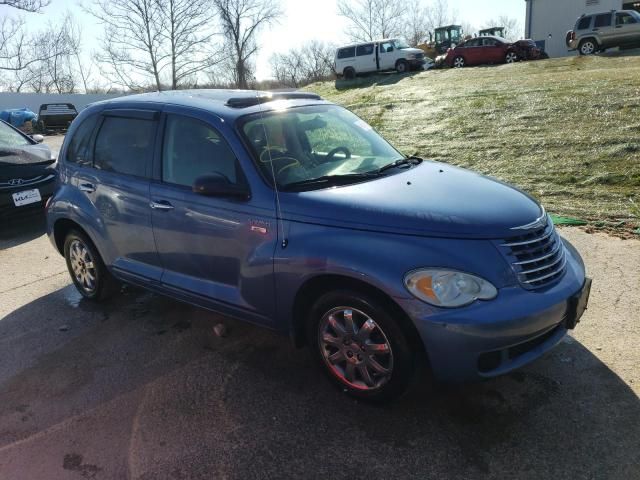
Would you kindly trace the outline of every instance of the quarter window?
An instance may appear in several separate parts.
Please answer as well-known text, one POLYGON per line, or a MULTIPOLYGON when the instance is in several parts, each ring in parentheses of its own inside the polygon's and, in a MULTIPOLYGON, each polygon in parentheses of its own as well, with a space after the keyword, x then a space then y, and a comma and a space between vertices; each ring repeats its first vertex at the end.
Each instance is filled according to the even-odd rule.
POLYGON ((146 176, 147 168, 152 159, 154 138, 156 122, 149 120, 106 116, 105 117, 96 139, 94 159, 94 167, 106 171, 142 177, 146 176))
POLYGON ((612 15, 610 14, 601 14, 603 15, 598 15, 595 17, 595 21, 594 28, 599 28, 604 27, 611 26, 612 20, 612 15))
POLYGON ((71 140, 67 151, 66 158, 67 162, 74 163, 83 166, 90 166, 92 163, 90 148, 92 135, 96 126, 98 118, 98 115, 93 115, 82 122, 74 134, 71 140))
POLYGON ((579 30, 585 30, 589 28, 590 26, 592 17, 588 16, 580 19, 578 23, 577 28, 579 30))
POLYGON ((167 119, 164 139, 162 159, 162 181, 169 183, 191 187, 197 177, 207 174, 222 174, 232 183, 240 183, 239 167, 236 157, 222 136, 211 126, 199 120, 175 115, 170 115, 167 119))
POLYGON ((355 56, 355 47, 349 47, 338 50, 338 59, 350 58, 355 56))
POLYGON ((361 45, 357 47, 356 52, 356 56, 361 56, 372 55, 374 50, 374 48, 373 44, 369 44, 365 45, 361 45))

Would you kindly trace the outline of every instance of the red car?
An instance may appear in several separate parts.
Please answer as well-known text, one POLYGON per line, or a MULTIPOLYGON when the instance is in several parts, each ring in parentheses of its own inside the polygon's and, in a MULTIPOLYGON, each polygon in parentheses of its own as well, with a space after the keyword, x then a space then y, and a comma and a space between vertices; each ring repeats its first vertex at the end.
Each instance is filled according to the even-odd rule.
POLYGON ((502 38, 493 36, 483 36, 469 39, 448 50, 444 62, 451 67, 461 68, 466 66, 486 64, 513 63, 519 60, 519 56, 515 46, 502 38))

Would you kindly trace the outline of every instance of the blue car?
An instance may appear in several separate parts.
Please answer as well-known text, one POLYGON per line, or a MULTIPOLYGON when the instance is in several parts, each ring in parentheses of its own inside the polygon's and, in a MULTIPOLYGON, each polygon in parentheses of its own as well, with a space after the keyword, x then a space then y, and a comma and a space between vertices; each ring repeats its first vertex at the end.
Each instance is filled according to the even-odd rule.
POLYGON ((64 256, 73 282, 83 297, 99 301, 118 291, 121 281, 289 335, 294 343, 311 347, 329 378, 353 396, 370 401, 387 401, 407 390, 421 361, 438 381, 461 382, 502 375, 537 358, 557 344, 576 325, 587 305, 590 287, 580 255, 570 243, 558 235, 546 211, 530 196, 504 183, 454 166, 403 155, 354 114, 313 94, 206 90, 142 94, 94 104, 85 109, 71 125, 59 157, 59 187, 47 206, 48 234, 55 248, 64 256))

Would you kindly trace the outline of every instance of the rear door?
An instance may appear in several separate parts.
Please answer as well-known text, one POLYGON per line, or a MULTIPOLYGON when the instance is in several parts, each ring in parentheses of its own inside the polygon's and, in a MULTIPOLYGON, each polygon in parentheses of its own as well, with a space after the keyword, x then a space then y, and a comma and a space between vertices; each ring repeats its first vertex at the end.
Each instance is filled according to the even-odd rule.
POLYGON ((376 59, 374 44, 370 43, 371 44, 358 45, 356 48, 356 72, 372 72, 378 70, 376 59))
POLYGON ((482 45, 480 48, 480 60, 484 63, 490 63, 495 64, 504 62, 506 53, 506 45, 494 38, 486 37, 482 39, 482 45))
POLYGON ((607 48, 616 44, 617 31, 614 27, 613 22, 613 13, 608 13, 595 15, 593 31, 599 39, 602 47, 607 48))
POLYGON ((274 317, 273 255, 277 239, 275 215, 275 204, 264 205, 262 200, 255 198, 246 199, 204 196, 193 192, 192 187, 196 178, 202 175, 216 173, 224 175, 232 184, 245 185, 247 181, 238 159, 238 154, 225 139, 224 130, 228 136, 231 130, 221 119, 205 111, 196 111, 177 106, 166 106, 163 120, 164 132, 151 186, 152 218, 155 241, 164 269, 161 283, 175 294, 222 312, 257 323, 270 324, 274 317))
POLYGON ((77 185, 93 201, 103 227, 103 256, 121 276, 148 281, 160 281, 162 269, 156 250, 151 223, 151 211, 149 207, 149 180, 156 141, 159 112, 152 110, 116 109, 103 112, 100 118, 93 149, 93 169, 84 171, 77 185))
POLYGON ((482 42, 482 38, 474 38, 476 39, 471 39, 465 42, 462 46, 458 47, 461 51, 461 55, 465 58, 466 65, 476 65, 482 62, 482 48, 481 46, 482 42))

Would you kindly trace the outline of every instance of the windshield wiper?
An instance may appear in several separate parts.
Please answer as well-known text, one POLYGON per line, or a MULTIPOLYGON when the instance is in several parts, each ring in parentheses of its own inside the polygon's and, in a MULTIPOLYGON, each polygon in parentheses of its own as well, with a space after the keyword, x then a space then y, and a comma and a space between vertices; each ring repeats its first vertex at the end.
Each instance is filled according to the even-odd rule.
POLYGON ((380 174, 388 170, 399 167, 407 165, 417 165, 422 163, 423 159, 419 157, 415 156, 407 156, 409 157, 402 158, 395 161, 378 169, 376 173, 380 174))
POLYGON ((359 181, 378 177, 380 175, 376 172, 371 172, 367 173, 357 173, 347 174, 329 175, 293 182, 280 187, 282 191, 293 191, 307 187, 313 187, 318 186, 322 187, 342 185, 347 185, 359 181))

